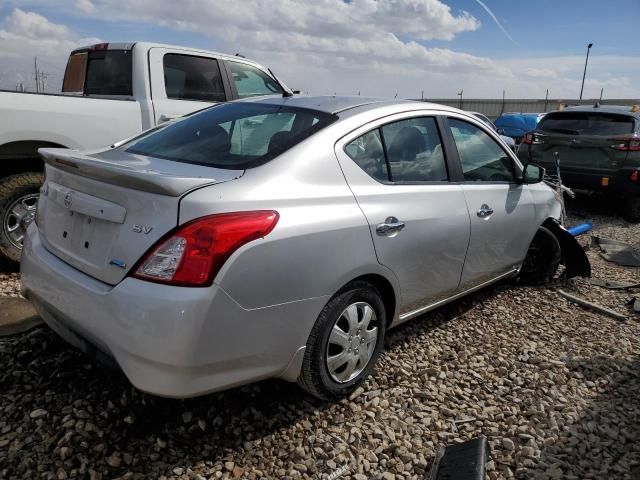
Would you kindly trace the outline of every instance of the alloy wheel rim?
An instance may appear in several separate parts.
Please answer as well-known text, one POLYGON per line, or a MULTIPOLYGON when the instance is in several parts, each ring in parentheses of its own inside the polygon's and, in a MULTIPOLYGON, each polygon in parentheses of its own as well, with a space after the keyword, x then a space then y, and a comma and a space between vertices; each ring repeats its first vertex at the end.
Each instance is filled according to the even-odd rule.
POLYGON ((26 234, 26 229, 33 220, 34 221, 39 194, 27 194, 17 199, 10 205, 5 214, 3 222, 3 228, 5 235, 13 246, 19 250, 22 249, 22 245, 26 234))
POLYGON ((327 344, 326 357, 326 364, 329 375, 335 381, 339 383, 346 383, 356 378, 367 366, 373 356, 377 342, 378 333, 377 318, 374 310, 367 302, 356 302, 346 307, 337 319, 332 327, 327 344))

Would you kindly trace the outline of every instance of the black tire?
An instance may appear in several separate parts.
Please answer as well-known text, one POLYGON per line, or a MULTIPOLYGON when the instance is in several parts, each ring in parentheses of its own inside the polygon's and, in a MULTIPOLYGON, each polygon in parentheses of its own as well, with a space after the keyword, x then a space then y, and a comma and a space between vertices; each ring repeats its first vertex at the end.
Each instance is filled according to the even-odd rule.
POLYGON ((12 263, 19 263, 22 248, 16 246, 10 237, 8 232, 9 218, 9 209, 20 198, 39 193, 43 178, 43 174, 38 172, 28 172, 10 176, 0 181, 0 255, 12 263))
POLYGON ((634 223, 640 222, 640 197, 633 197, 628 199, 624 202, 623 211, 623 218, 628 221, 634 223))
POLYGON ((386 313, 380 292, 371 284, 361 281, 357 281, 348 285, 334 296, 325 306, 321 312, 309 336, 303 362, 302 369, 298 382, 299 386, 311 395, 323 400, 335 400, 348 395, 352 392, 370 375, 383 348, 386 325, 386 313), (375 313, 375 324, 377 331, 375 348, 365 367, 355 378, 341 383, 332 378, 327 365, 327 357, 329 338, 333 328, 347 307, 358 302, 363 302, 369 305, 375 313))
POLYGON ((546 228, 541 226, 534 237, 528 251, 524 261, 518 278, 521 283, 529 285, 544 285, 551 281, 557 270, 562 258, 562 252, 560 244, 557 238, 551 231, 546 228))

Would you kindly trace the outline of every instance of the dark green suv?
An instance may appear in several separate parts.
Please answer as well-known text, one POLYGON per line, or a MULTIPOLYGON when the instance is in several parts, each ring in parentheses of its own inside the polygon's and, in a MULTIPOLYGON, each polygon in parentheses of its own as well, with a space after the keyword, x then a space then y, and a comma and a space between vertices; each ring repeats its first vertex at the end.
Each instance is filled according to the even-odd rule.
POLYGON ((549 113, 540 122, 535 130, 526 134, 518 151, 519 158, 525 163, 531 162, 542 166, 550 173, 555 173, 555 164, 554 153, 558 152, 563 183, 571 188, 593 191, 610 192, 623 200, 623 215, 628 221, 640 222, 640 112, 637 106, 601 106, 597 104, 593 106, 583 106, 571 107, 549 113))

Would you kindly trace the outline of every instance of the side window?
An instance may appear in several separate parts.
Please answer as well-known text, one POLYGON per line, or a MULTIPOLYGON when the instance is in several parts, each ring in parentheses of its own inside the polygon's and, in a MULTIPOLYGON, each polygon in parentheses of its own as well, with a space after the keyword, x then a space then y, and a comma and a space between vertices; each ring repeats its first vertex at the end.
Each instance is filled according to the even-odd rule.
POLYGON ((220 69, 216 59, 178 54, 165 54, 163 60, 163 65, 166 95, 170 99, 192 100, 214 102, 222 102, 226 100, 220 69))
POLYGON ((345 146, 345 153, 361 168, 370 176, 379 181, 385 182, 389 181, 387 166, 379 130, 375 129, 357 138, 345 146))
POLYGON ((448 178, 444 155, 436 122, 433 117, 421 117, 398 121, 381 127, 389 165, 391 181, 396 182, 429 182, 448 181, 448 178))
POLYGON ((452 118, 448 118, 448 122, 456 144, 465 181, 511 182, 515 182, 514 167, 511 159, 498 143, 481 129, 467 122, 452 118))
POLYGON ((237 89, 239 98, 244 98, 253 96, 277 94, 284 92, 277 82, 261 70, 251 65, 238 62, 228 61, 227 64, 230 70, 237 89))

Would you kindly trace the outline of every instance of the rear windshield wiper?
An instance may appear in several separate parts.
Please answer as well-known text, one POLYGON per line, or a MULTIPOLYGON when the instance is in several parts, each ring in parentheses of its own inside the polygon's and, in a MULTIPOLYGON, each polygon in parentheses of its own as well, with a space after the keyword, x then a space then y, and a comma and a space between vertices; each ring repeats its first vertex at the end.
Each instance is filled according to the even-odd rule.
POLYGON ((580 131, 571 129, 557 128, 545 128, 543 127, 539 130, 561 133, 571 135, 580 135, 580 131))

